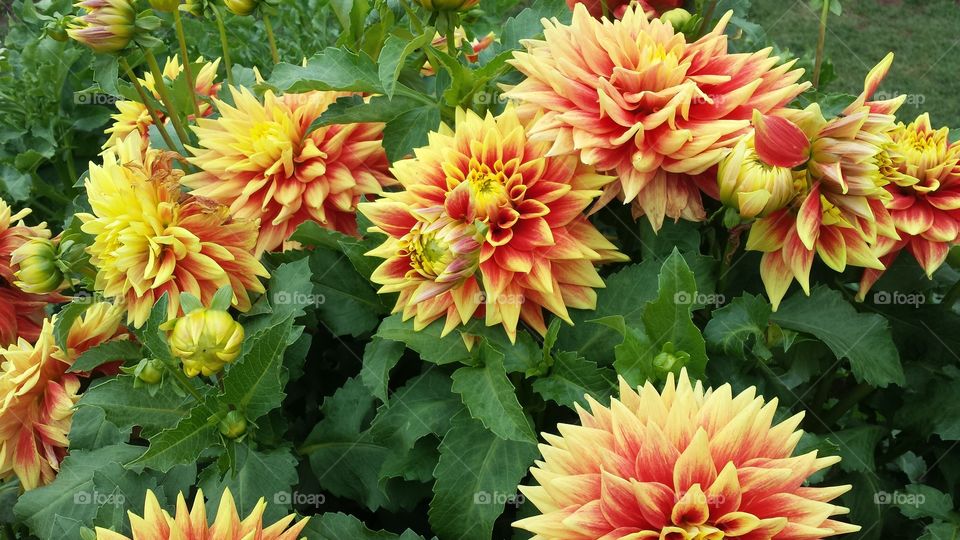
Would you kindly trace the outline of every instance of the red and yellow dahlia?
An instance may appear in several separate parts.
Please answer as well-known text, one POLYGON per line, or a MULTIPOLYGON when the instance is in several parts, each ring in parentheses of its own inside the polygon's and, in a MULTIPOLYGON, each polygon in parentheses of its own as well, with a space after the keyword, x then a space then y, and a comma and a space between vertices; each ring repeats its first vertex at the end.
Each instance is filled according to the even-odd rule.
POLYGON ((268 91, 262 103, 247 89, 233 90, 235 107, 214 99, 220 115, 216 120, 201 119, 195 128, 201 148, 190 148, 195 156, 189 160, 202 171, 184 178, 184 184, 194 189, 195 195, 209 198, 228 206, 234 216, 243 219, 261 219, 261 227, 256 253, 277 249, 304 221, 313 220, 328 228, 352 235, 356 234, 355 209, 361 197, 380 193, 383 186, 393 183, 388 174, 388 163, 381 141, 384 124, 366 123, 324 126, 311 130, 311 124, 338 98, 349 94, 318 91, 277 96, 268 91))
MULTIPOLYGON (((900 239, 880 236, 874 246, 874 252, 885 266, 889 266, 904 248, 908 249, 930 278, 944 261, 951 246, 957 243, 960 226, 960 142, 950 144, 948 127, 933 130, 928 114, 924 114, 908 125, 901 123, 891 132, 892 144, 886 148, 889 166, 887 175, 891 181, 886 187, 892 196, 887 205, 900 239)), ((866 269, 861 282, 858 297, 862 300, 870 288, 883 273, 883 269, 866 269)))
POLYGON ((14 212, 4 200, 0 197, 0 347, 16 343, 19 337, 34 342, 39 336, 42 322, 45 316, 44 308, 49 303, 63 299, 56 295, 42 295, 25 293, 13 284, 17 281, 15 274, 16 268, 12 261, 12 253, 32 239, 48 239, 52 236, 45 223, 35 226, 27 226, 22 220, 32 212, 29 208, 14 212))
MULTIPOLYGON (((114 121, 113 125, 104 132, 110 136, 104 145, 104 149, 110 148, 134 131, 139 132, 143 140, 143 146, 145 150, 149 142, 149 129, 153 122, 146 105, 137 101, 120 100, 115 103, 119 112, 111 116, 114 121)), ((201 56, 195 63, 204 63, 195 79, 195 91, 198 99, 201 116, 206 117, 213 113, 213 109, 207 99, 216 97, 221 85, 216 80, 220 59, 206 63, 201 56)), ((177 55, 167 59, 163 71, 164 77, 172 81, 177 79, 183 71, 177 55)), ((152 74, 147 72, 139 82, 146 90, 151 92, 156 99, 161 100, 156 88, 156 82, 152 74)), ((166 122, 162 112, 157 112, 161 121, 166 122)))
POLYGON ((683 5, 683 0, 578 0, 565 0, 568 6, 572 11, 579 4, 584 6, 593 17, 599 18, 606 16, 619 19, 623 16, 629 6, 635 5, 640 9, 651 19, 658 17, 664 13, 683 5))
POLYGON ((91 164, 89 177, 85 183, 93 214, 77 214, 83 222, 82 230, 96 237, 89 249, 91 263, 98 269, 95 285, 107 298, 114 298, 127 305, 129 321, 138 327, 145 322, 154 303, 166 292, 170 298, 168 317, 173 318, 180 312, 179 294, 187 291, 208 305, 219 288, 230 285, 234 292, 233 305, 243 312, 250 308, 249 290, 260 294, 265 290, 258 277, 268 277, 267 271, 253 254, 257 235, 257 221, 232 218, 227 207, 194 195, 183 195, 179 181, 183 173, 171 166, 176 154, 150 149, 141 154, 139 134, 133 134, 103 153, 103 165, 91 164))
POLYGON ((593 309, 596 301, 595 288, 604 287, 593 263, 627 259, 584 218, 583 211, 613 178, 598 174, 571 155, 548 156, 549 143, 533 141, 525 136, 529 123, 522 122, 512 105, 500 115, 482 117, 471 111, 458 110, 454 129, 444 126, 429 136, 428 146, 416 150, 414 158, 395 163, 392 171, 405 191, 386 194, 375 202, 360 204, 360 210, 376 225, 371 230, 387 234, 386 242, 368 254, 387 259, 370 278, 382 286, 380 292, 400 292, 394 311, 402 312, 405 319, 413 318, 417 330, 446 315, 444 334, 478 314, 485 317, 487 325, 502 324, 512 339, 520 319, 538 331, 545 332, 544 308, 570 323, 567 308, 593 309))
MULTIPOLYGON (((129 517, 133 540, 152 540, 179 539, 202 540, 298 540, 309 520, 308 516, 293 524, 296 515, 291 514, 269 526, 263 525, 263 515, 267 504, 262 498, 247 517, 241 519, 230 489, 223 492, 213 525, 208 525, 203 492, 198 490, 192 509, 188 507, 182 493, 178 495, 176 511, 173 516, 163 509, 152 490, 147 491, 142 517, 130 512, 129 517)), ((132 538, 97 526, 96 533, 97 540, 130 540, 132 538)))
POLYGON ((91 348, 112 339, 121 332, 122 309, 106 303, 99 303, 92 306, 74 322, 68 334, 66 352, 55 344, 53 332, 56 316, 44 321, 41 334, 33 345, 22 337, 16 345, 0 349, 0 472, 0 480, 16 476, 26 491, 52 481, 67 450, 74 405, 78 399, 79 381, 78 374, 66 372, 79 355, 91 348))
POLYGON ((550 156, 576 152, 583 162, 601 171, 613 171, 618 178, 606 188, 601 205, 617 196, 633 204, 634 216, 647 215, 655 230, 660 228, 665 217, 701 220, 706 216, 695 177, 711 170, 748 130, 753 111, 771 112, 786 104, 810 85, 797 83, 803 70, 790 71, 791 63, 775 67, 779 59, 770 55, 770 49, 750 54, 729 54, 724 29, 732 14, 725 15, 713 31, 691 44, 667 22, 648 19, 641 9, 630 6, 619 21, 600 21, 592 17, 584 6, 576 5, 571 25, 545 21, 544 40, 526 40, 527 52, 517 52, 512 64, 527 77, 505 95, 524 103, 522 114, 540 110, 544 113, 531 128, 531 140, 551 142, 550 156))
POLYGON ((900 239, 884 203, 892 198, 884 186, 889 183, 887 149, 891 141, 890 132, 894 126, 894 113, 904 98, 868 102, 893 61, 892 53, 873 69, 866 78, 864 92, 837 117, 826 121, 816 103, 803 110, 782 110, 775 116, 755 115, 755 157, 771 170, 792 171, 795 194, 787 204, 757 220, 751 227, 746 248, 764 252, 761 263, 761 276, 775 310, 795 278, 809 294, 809 273, 816 254, 832 269, 841 272, 849 265, 880 270, 885 268, 871 248, 881 238, 900 239))
POLYGON ((723 538, 809 540, 858 531, 861 527, 833 520, 831 516, 846 513, 848 509, 829 503, 852 486, 816 488, 803 485, 812 474, 840 461, 839 457, 818 457, 816 451, 798 456, 792 455, 803 432, 795 431, 803 416, 802 412, 774 426, 777 399, 767 402, 752 387, 733 397, 730 385, 705 390, 699 381, 692 385, 684 369, 676 382, 670 373, 661 394, 649 383, 636 392, 621 379, 619 399, 612 399, 609 409, 589 397, 590 413, 577 406, 582 425, 559 424, 560 435, 543 434, 548 443, 540 446, 543 458, 530 470, 540 486, 520 486, 522 492, 543 514, 516 521, 513 526, 535 533, 534 539, 719 539, 723 538))

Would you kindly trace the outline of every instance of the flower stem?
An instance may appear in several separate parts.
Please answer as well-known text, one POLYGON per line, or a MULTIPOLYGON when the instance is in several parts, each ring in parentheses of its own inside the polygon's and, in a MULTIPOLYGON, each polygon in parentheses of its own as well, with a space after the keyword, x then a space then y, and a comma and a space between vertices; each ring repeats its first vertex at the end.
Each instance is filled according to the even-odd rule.
POLYGON ((864 382, 858 384, 853 388, 845 393, 844 397, 839 400, 823 417, 823 423, 827 425, 833 425, 847 412, 872 393, 875 388, 864 382))
POLYGON ((263 17, 263 21, 267 35, 272 57, 274 64, 279 64, 280 62, 275 36, 272 24, 268 15, 264 12, 263 17))
POLYGON ((234 84, 232 72, 232 64, 230 58, 226 29, 219 7, 212 3, 212 8, 217 22, 223 55, 224 62, 227 75, 228 85, 232 87, 234 84))
POLYGON ((163 364, 171 374, 178 385, 192 396, 198 403, 203 401, 203 396, 195 389, 186 376, 179 368, 179 366, 171 363, 163 362, 163 364))
POLYGON ((124 57, 119 57, 120 64, 126 73, 151 117, 152 121, 166 144, 171 151, 178 151, 155 109, 151 105, 146 93, 143 88, 128 62, 124 57))
POLYGON ((181 117, 173 100, 170 95, 163 77, 163 73, 152 51, 148 49, 144 49, 147 62, 153 74, 156 90, 160 94, 161 100, 167 108, 168 116, 171 119, 182 146, 190 142, 187 133, 184 128, 181 117))
POLYGON ((824 54, 826 31, 830 5, 831 0, 823 0, 823 5, 821 10, 820 19, 818 41, 817 45, 815 63, 812 78, 813 87, 819 89, 819 81, 824 54))
POLYGON ((708 29, 714 14, 718 1, 719 0, 711 0, 702 15, 702 19, 698 33, 702 35, 706 34, 707 29, 708 29))
POLYGON ((195 118, 199 118, 200 114, 200 105, 196 93, 196 87, 189 55, 186 43, 186 39, 183 25, 179 10, 174 10, 173 15, 182 58, 184 72, 186 77, 192 101, 195 118))

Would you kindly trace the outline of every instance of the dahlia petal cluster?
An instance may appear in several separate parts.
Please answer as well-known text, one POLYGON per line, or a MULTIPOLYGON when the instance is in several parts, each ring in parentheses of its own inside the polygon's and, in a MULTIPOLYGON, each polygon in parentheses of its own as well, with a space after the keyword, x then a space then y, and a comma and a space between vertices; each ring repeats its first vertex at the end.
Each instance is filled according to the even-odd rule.
POLYGON ((609 409, 588 397, 591 412, 578 408, 580 425, 559 424, 560 435, 543 434, 548 444, 539 445, 544 459, 530 469, 539 486, 520 486, 522 492, 542 513, 516 522, 514 526, 535 533, 534 539, 719 539, 723 538, 809 540, 857 531, 861 527, 833 520, 832 516, 847 513, 848 509, 830 503, 852 486, 810 487, 803 484, 812 474, 840 461, 840 457, 818 457, 817 451, 793 457, 802 432, 796 430, 804 414, 800 413, 774 426, 777 399, 766 402, 752 387, 734 397, 729 384, 704 390, 699 381, 693 386, 684 369, 676 381, 671 373, 660 394, 649 382, 636 392, 621 379, 619 399, 612 399, 609 409))
POLYGON ((45 316, 44 308, 49 303, 62 300, 58 295, 29 293, 16 286, 16 265, 13 261, 13 253, 33 239, 50 239, 51 233, 44 222, 35 226, 28 226, 23 221, 32 211, 28 208, 16 212, 0 197, 0 347, 16 343, 19 337, 34 342, 39 336, 42 323, 45 316))
POLYGON ((74 406, 79 398, 80 378, 74 373, 66 372, 80 354, 119 335, 123 330, 121 323, 123 311, 120 307, 105 303, 96 303, 75 321, 68 334, 66 352, 56 345, 53 332, 56 316, 43 322, 42 330, 34 344, 22 338, 15 345, 0 349, 0 468, 0 480, 16 476, 26 491, 53 481, 69 445, 67 438, 70 430, 74 406))
MULTIPOLYGON (((113 125, 104 132, 110 136, 102 148, 108 149, 135 131, 141 134, 144 150, 149 142, 149 129, 153 122, 146 105, 137 101, 120 100, 116 102, 118 113, 112 115, 113 125)), ((195 61, 204 65, 195 76, 195 92, 198 97, 201 118, 213 114, 212 106, 207 100, 216 97, 222 84, 216 82, 219 58, 212 62, 205 62, 202 56, 195 61)), ((179 61, 178 54, 167 59, 162 72, 164 77, 172 81, 177 79, 183 71, 183 66, 179 61)), ((145 90, 150 91, 156 99, 161 100, 152 73, 148 72, 139 81, 145 90)), ((166 121, 162 112, 156 111, 162 123, 166 121)))
POLYGON ((667 22, 649 19, 638 6, 628 7, 619 21, 596 20, 583 5, 576 5, 570 26, 545 20, 544 40, 525 40, 526 52, 516 52, 512 64, 527 77, 504 95, 523 103, 523 110, 543 112, 529 133, 534 141, 551 141, 550 155, 576 153, 583 162, 601 171, 612 171, 618 178, 606 188, 601 205, 617 197, 632 203, 635 217, 646 215, 657 231, 665 218, 699 220, 705 218, 697 176, 707 174, 748 131, 754 109, 766 114, 785 105, 810 85, 797 83, 803 70, 790 70, 792 63, 776 66, 779 58, 770 56, 771 48, 748 54, 729 54, 724 29, 732 14, 725 15, 714 30, 691 44, 667 22))
MULTIPOLYGON (((175 514, 171 515, 161 507, 153 490, 147 490, 143 516, 138 516, 132 512, 128 513, 133 540, 158 539, 224 540, 297 540, 309 520, 308 516, 294 523, 296 516, 291 514, 269 526, 263 525, 263 515, 267 504, 262 498, 247 517, 241 518, 230 489, 223 491, 213 524, 208 525, 203 493, 199 489, 192 507, 188 507, 182 492, 178 496, 175 514)), ((96 527, 96 540, 132 540, 128 536, 102 528, 96 527)))
MULTIPOLYGON (((885 186, 890 182, 886 149, 891 142, 890 133, 894 125, 894 113, 903 101, 903 97, 882 101, 868 101, 889 69, 893 59, 891 53, 867 75, 864 92, 837 117, 826 120, 816 103, 803 110, 780 110, 775 116, 755 115, 755 159, 774 174, 793 177, 793 197, 781 199, 751 226, 746 248, 764 252, 761 263, 761 276, 775 310, 794 279, 809 293, 809 274, 816 255, 835 271, 842 272, 848 265, 880 270, 885 267, 871 248, 884 238, 899 240, 894 221, 884 204, 892 198, 885 186)), ((723 185, 731 176, 720 177, 721 191, 730 188, 723 185)), ((750 218, 750 213, 745 214, 741 203, 741 216, 750 218)), ((759 179, 758 173, 754 170, 752 180, 759 179)), ((739 195, 750 197, 748 192, 742 191, 739 195)))
POLYGON ((92 263, 98 270, 94 287, 106 296, 127 305, 129 322, 138 327, 142 326, 156 301, 165 293, 169 294, 168 318, 173 318, 180 313, 180 293, 191 293, 207 305, 220 287, 231 286, 234 292, 233 305, 242 312, 250 308, 249 292, 262 293, 264 288, 259 278, 269 276, 268 272, 253 254, 257 237, 258 221, 232 218, 227 207, 205 198, 182 193, 180 183, 183 172, 171 166, 176 154, 150 149, 142 153, 139 134, 130 134, 126 139, 104 152, 102 165, 91 163, 89 178, 84 182, 93 214, 79 214, 84 232, 94 235, 94 242, 88 249, 92 263))
POLYGON ((622 18, 628 7, 635 4, 640 9, 651 19, 658 17, 664 13, 683 6, 683 0, 585 0, 565 0, 568 6, 572 11, 578 5, 583 5, 593 17, 600 18, 608 14, 612 18, 622 18))
MULTIPOLYGON (((887 206, 900 239, 881 236, 872 248, 885 267, 889 267, 903 249, 907 248, 929 277, 944 262, 951 246, 956 244, 960 230, 960 142, 950 143, 949 128, 933 129, 928 114, 923 114, 910 124, 899 123, 891 133, 892 144, 886 148, 890 166, 887 174, 891 181, 886 187, 892 197, 887 206)), ((859 298, 863 299, 870 288, 883 273, 883 269, 866 269, 860 284, 859 298)))
POLYGON ((552 156, 547 153, 550 143, 531 140, 525 133, 533 119, 522 121, 516 108, 510 105, 501 115, 482 117, 471 111, 458 110, 454 129, 444 126, 429 136, 428 146, 415 150, 415 158, 395 162, 392 170, 405 191, 384 194, 381 199, 360 205, 360 211, 376 225, 371 230, 387 234, 387 240, 367 255, 386 258, 370 279, 383 286, 380 291, 400 293, 395 309, 419 329, 445 316, 444 335, 475 316, 484 316, 487 326, 501 324, 513 340, 520 319, 541 333, 545 332, 544 309, 569 322, 568 308, 593 309, 596 302, 595 288, 604 287, 593 263, 626 260, 586 219, 583 212, 613 178, 599 174, 570 155, 552 156))
POLYGON ((364 123, 324 126, 311 130, 311 125, 337 98, 350 94, 317 91, 277 96, 268 91, 262 102, 247 89, 232 89, 235 106, 213 99, 220 116, 216 119, 199 119, 194 130, 199 137, 199 148, 190 148, 195 157, 189 160, 202 171, 184 178, 184 184, 194 189, 195 195, 212 199, 229 207, 232 214, 241 219, 261 219, 261 227, 256 246, 257 253, 277 249, 304 221, 313 220, 328 228, 352 235, 356 234, 355 209, 361 197, 379 194, 384 186, 394 183, 388 174, 388 161, 381 141, 384 124, 364 123))

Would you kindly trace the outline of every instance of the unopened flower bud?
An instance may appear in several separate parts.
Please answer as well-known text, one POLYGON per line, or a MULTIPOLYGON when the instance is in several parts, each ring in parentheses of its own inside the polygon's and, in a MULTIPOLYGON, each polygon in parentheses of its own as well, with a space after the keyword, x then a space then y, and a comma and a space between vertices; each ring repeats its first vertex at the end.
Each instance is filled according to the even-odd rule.
POLYGON ((64 275, 57 265, 57 248, 51 240, 43 238, 33 238, 14 250, 11 256, 11 264, 18 268, 15 272, 16 281, 14 285, 25 292, 33 294, 45 294, 55 291, 63 284, 64 275))
POLYGON ((184 372, 191 377, 201 374, 209 376, 222 370, 225 364, 232 362, 239 356, 244 335, 243 327, 226 311, 202 308, 191 312, 176 320, 168 340, 173 354, 183 362, 184 372))
POLYGON ((692 17, 691 13, 682 8, 675 8, 664 13, 659 17, 661 21, 671 24, 675 30, 680 30, 689 22, 692 17))
POLYGON ((76 5, 82 8, 87 12, 82 16, 74 19, 71 27, 67 32, 70 37, 99 53, 110 53, 122 50, 133 40, 136 32, 136 21, 137 17, 135 5, 131 0, 83 0, 76 5))
POLYGON ((137 377, 142 381, 149 384, 156 384, 160 382, 162 378, 164 368, 162 362, 158 359, 143 359, 137 369, 137 377))
POLYGON ((228 412, 219 424, 219 429, 221 434, 230 439, 235 439, 245 434, 247 426, 247 421, 241 411, 233 410, 228 412))
POLYGON ((794 173, 790 168, 775 166, 763 162, 757 154, 752 143, 752 137, 740 141, 736 146, 719 164, 718 176, 720 200, 726 205, 737 209, 743 218, 750 218, 767 215, 787 205, 795 194, 794 173))
POLYGON ((250 15, 257 9, 259 2, 256 0, 223 0, 228 10, 232 13, 239 16, 245 16, 250 15))

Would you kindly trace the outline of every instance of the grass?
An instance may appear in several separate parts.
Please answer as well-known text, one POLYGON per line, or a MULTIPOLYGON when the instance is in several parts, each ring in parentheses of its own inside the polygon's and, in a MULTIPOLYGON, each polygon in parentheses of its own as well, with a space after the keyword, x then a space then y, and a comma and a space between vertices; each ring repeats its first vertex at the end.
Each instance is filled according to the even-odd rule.
MULTIPOLYGON (((898 117, 908 122, 923 112, 929 111, 934 126, 948 125, 960 129, 960 103, 957 78, 960 73, 960 5, 954 0, 842 0, 842 16, 830 15, 826 45, 826 55, 834 65, 838 77, 823 90, 830 92, 860 93, 866 73, 891 50, 897 54, 892 69, 878 92, 889 96, 907 94, 908 100, 898 113, 898 117)), ((763 27, 770 41, 796 52, 815 51, 819 16, 810 9, 808 0, 752 0, 750 19, 763 27)))

